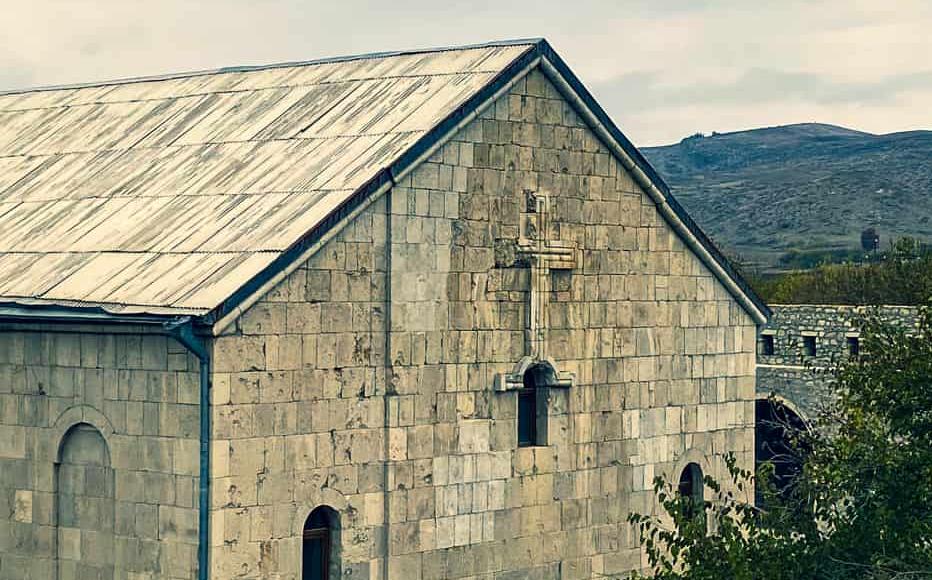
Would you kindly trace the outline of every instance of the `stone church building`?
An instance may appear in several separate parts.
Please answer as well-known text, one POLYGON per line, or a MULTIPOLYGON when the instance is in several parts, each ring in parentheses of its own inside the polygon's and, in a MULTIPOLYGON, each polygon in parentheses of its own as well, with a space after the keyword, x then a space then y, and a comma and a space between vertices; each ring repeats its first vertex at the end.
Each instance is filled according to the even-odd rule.
POLYGON ((0 580, 310 579, 569 579, 619 577, 645 563, 627 514, 658 511, 651 488, 654 476, 680 477, 689 493, 702 493, 701 474, 721 475, 726 451, 753 466, 756 330, 769 313, 672 197, 666 186, 545 40, 248 67, 0 94, 0 580))

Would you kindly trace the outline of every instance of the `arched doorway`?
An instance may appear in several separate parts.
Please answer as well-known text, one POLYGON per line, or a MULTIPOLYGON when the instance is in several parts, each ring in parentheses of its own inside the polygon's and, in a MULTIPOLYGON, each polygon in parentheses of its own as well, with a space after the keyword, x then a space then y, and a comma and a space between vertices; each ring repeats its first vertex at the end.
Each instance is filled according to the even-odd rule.
POLYGON ((320 506, 312 511, 305 522, 303 530, 302 553, 302 580, 337 580, 340 576, 340 558, 339 517, 336 511, 326 506, 320 506))
MULTIPOLYGON (((781 495, 789 494, 802 469, 806 453, 805 443, 799 437, 809 429, 800 415, 785 402, 775 398, 757 399, 755 406, 755 473, 762 476, 762 466, 766 463, 772 464, 772 474, 769 482, 774 490, 781 495)), ((758 505, 765 503, 762 485, 758 485, 756 499, 758 505)))
POLYGON ((56 467, 57 489, 56 515, 58 528, 57 543, 59 578, 93 578, 101 580, 112 580, 114 576, 114 480, 107 443, 99 431, 89 424, 81 423, 68 430, 60 446, 60 461, 56 467))

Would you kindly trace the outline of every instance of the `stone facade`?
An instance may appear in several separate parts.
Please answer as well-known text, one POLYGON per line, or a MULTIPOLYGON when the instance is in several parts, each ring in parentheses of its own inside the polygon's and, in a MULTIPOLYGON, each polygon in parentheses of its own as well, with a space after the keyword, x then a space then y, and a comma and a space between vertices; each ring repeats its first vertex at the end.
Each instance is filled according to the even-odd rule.
MULTIPOLYGON (((758 396, 762 399, 774 394, 790 402, 806 420, 814 418, 826 400, 831 371, 839 360, 849 356, 849 338, 858 338, 858 317, 865 314, 869 307, 837 305, 771 305, 773 316, 761 330, 758 349, 757 382, 758 396), (803 337, 811 337, 815 344, 815 356, 806 355, 803 337), (773 354, 764 354, 765 336, 772 336, 773 354)), ((875 309, 881 318, 895 324, 915 325, 917 316, 916 308, 907 306, 880 306, 875 309)))
POLYGON ((627 514, 656 510, 651 488, 654 475, 677 476, 688 461, 697 461, 707 473, 722 475, 721 454, 735 451, 744 466, 753 465, 754 359, 756 328, 752 319, 664 222, 655 206, 540 72, 534 71, 353 222, 239 320, 234 330, 214 343, 212 577, 299 579, 302 524, 314 507, 327 504, 340 514, 340 564, 344 578, 580 578, 621 576, 644 563, 627 514), (571 387, 547 389, 547 445, 517 447, 515 391, 495 391, 496 377, 510 372, 525 354, 529 271, 496 253, 518 238, 528 192, 550 197, 554 238, 576 244, 581 256, 579 268, 549 274, 548 351, 559 371, 575 377, 571 387))
POLYGON ((138 580, 161 579, 191 579, 196 577, 199 400, 199 364, 179 343, 141 328, 125 328, 118 332, 111 328, 0 325, 0 580, 46 579, 71 580, 122 578, 138 580))
MULTIPOLYGON (((206 346, 210 353, 210 579, 298 580, 301 576, 303 525, 313 509, 325 505, 337 513, 332 566, 346 579, 587 578, 622 577, 646 564, 627 514, 657 512, 651 481, 661 473, 675 479, 689 462, 723 480, 722 454, 732 451, 744 467, 753 466, 756 326, 750 315, 666 223, 653 202, 539 70, 526 75, 423 163, 365 208, 312 256, 206 346), (525 361, 543 357, 555 379, 542 387, 540 418, 544 440, 526 448, 517 445, 515 376, 525 361), (532 222, 542 237, 572 254, 556 269, 532 275, 518 244, 532 222), (528 336, 530 294, 541 308, 540 333, 528 336), (529 199, 546 199, 551 225, 544 224, 529 199)), ((114 578, 141 580, 194 578, 197 574, 200 363, 177 342, 143 327, 34 326, 10 322, 0 328, 0 579, 47 578, 114 578)))

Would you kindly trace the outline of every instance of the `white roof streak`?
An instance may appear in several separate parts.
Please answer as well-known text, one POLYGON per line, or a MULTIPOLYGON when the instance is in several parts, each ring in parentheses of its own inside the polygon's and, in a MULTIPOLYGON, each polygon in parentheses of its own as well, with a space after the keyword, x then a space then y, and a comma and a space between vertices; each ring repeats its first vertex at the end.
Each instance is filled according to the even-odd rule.
POLYGON ((334 209, 529 48, 531 42, 332 61, 0 94, 0 302, 98 305, 112 311, 204 313, 216 307, 322 221, 334 209))

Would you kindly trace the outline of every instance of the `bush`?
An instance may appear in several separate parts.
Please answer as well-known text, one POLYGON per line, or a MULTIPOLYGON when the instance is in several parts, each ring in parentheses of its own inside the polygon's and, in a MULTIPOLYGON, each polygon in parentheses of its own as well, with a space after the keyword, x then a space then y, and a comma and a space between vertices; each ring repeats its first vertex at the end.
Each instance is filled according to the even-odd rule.
POLYGON ((796 438, 807 452, 805 465, 790 493, 778 493, 769 487, 767 469, 755 476, 738 468, 732 458, 726 459, 733 491, 724 491, 716 480, 705 478, 716 499, 703 505, 703 511, 713 524, 711 535, 696 526, 695 520, 683 517, 682 499, 664 479, 655 480, 655 492, 665 515, 661 517, 632 514, 629 519, 637 528, 648 557, 651 575, 660 580, 730 578, 753 580, 815 579, 820 580, 915 580, 932 578, 932 305, 920 307, 918 327, 909 329, 889 325, 869 314, 862 323, 862 340, 865 356, 842 361, 832 384, 835 400, 818 422, 823 427, 799 433, 796 438), (754 484, 764 487, 766 510, 754 507, 744 493, 754 484))

